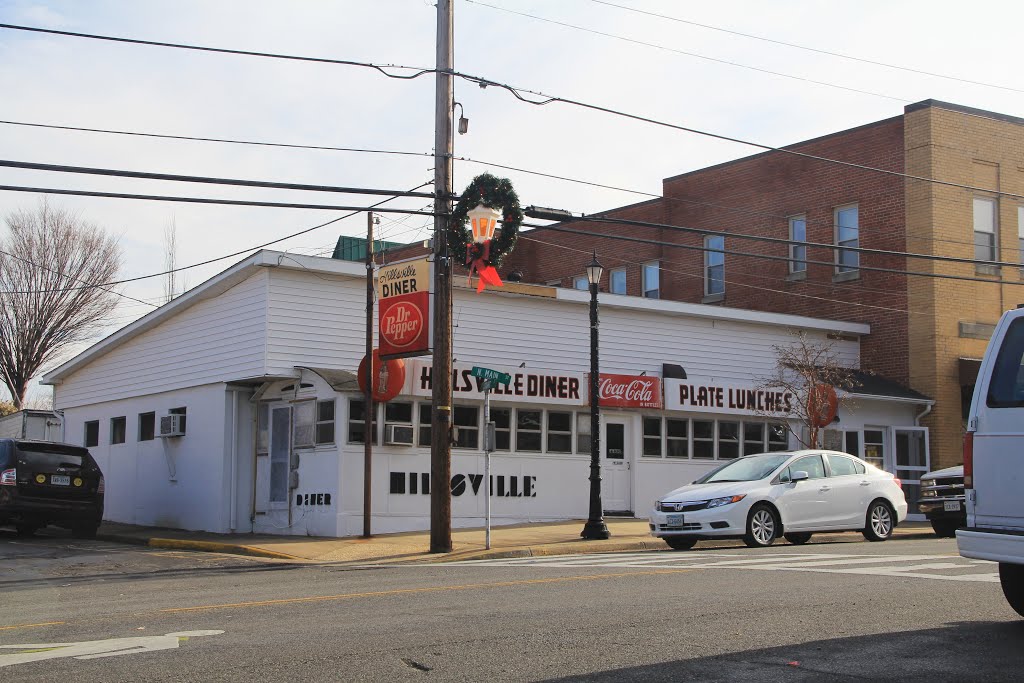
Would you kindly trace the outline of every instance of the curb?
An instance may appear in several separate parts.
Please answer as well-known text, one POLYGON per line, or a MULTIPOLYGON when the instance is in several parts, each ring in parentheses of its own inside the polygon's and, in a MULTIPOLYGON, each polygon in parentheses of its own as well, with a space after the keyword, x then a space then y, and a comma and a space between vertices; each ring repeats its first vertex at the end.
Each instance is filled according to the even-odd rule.
POLYGON ((226 543, 206 541, 160 538, 149 538, 146 544, 151 547, 190 550, 252 556, 275 559, 296 560, 301 560, 302 558, 287 554, 256 547, 226 543))

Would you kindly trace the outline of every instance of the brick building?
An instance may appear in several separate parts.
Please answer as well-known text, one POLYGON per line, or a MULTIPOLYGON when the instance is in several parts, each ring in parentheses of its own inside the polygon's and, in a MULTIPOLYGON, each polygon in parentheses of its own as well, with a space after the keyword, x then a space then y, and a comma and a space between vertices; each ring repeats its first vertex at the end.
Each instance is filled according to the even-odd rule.
POLYGON ((773 150, 663 180, 663 197, 526 233, 502 271, 522 271, 524 281, 575 286, 594 249, 606 269, 601 291, 866 323, 872 333, 862 340, 862 367, 937 400, 933 410, 920 420, 931 432, 931 465, 936 468, 959 464, 962 416, 987 339, 1001 312, 1024 300, 1022 269, 843 250, 844 246, 1020 264, 1024 234, 1024 119, 931 100, 907 106, 902 115, 792 145, 786 149, 854 164, 842 165, 773 150), (941 279, 878 271, 873 268, 969 276, 982 281, 941 279), (673 246, 575 234, 570 229, 668 243, 673 246), (738 234, 808 242, 807 246, 743 239, 738 234), (594 218, 648 222, 662 228, 594 222, 594 218), (943 181, 947 184, 911 179, 858 166, 943 181))

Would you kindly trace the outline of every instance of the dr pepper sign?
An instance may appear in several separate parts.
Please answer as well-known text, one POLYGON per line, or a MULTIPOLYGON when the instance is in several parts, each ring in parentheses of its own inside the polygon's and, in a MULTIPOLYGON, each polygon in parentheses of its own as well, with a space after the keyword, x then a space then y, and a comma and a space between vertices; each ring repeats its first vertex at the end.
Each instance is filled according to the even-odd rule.
POLYGON ((430 354, 431 328, 432 318, 430 311, 431 264, 425 257, 382 266, 379 270, 377 281, 378 307, 378 329, 380 357, 384 360, 430 354))

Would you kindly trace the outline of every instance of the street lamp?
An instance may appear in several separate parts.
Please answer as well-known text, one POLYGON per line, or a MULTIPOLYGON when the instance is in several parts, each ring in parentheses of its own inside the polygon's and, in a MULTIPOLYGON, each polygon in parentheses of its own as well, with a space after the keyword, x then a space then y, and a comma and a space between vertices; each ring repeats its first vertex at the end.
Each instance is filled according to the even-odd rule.
POLYGON ((603 518, 603 506, 601 496, 600 451, 599 368, 598 319, 598 291, 603 269, 594 252, 593 260, 586 268, 590 291, 590 364, 589 391, 591 406, 591 447, 589 516, 580 537, 588 540, 607 539, 611 536, 603 518))

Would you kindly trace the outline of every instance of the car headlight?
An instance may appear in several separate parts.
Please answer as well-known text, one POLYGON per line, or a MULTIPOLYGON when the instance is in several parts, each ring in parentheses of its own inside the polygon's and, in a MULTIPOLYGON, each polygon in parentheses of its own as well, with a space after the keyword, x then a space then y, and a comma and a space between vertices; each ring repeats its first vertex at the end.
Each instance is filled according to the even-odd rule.
POLYGON ((930 487, 935 485, 936 484, 936 480, 932 479, 925 479, 920 482, 921 487, 930 487))
POLYGON ((712 499, 708 503, 707 508, 714 508, 738 502, 745 498, 747 494, 742 494, 731 496, 712 499))
POLYGON ((923 491, 921 494, 922 497, 935 497, 937 496, 937 492, 933 490, 928 490, 930 491, 923 491))

